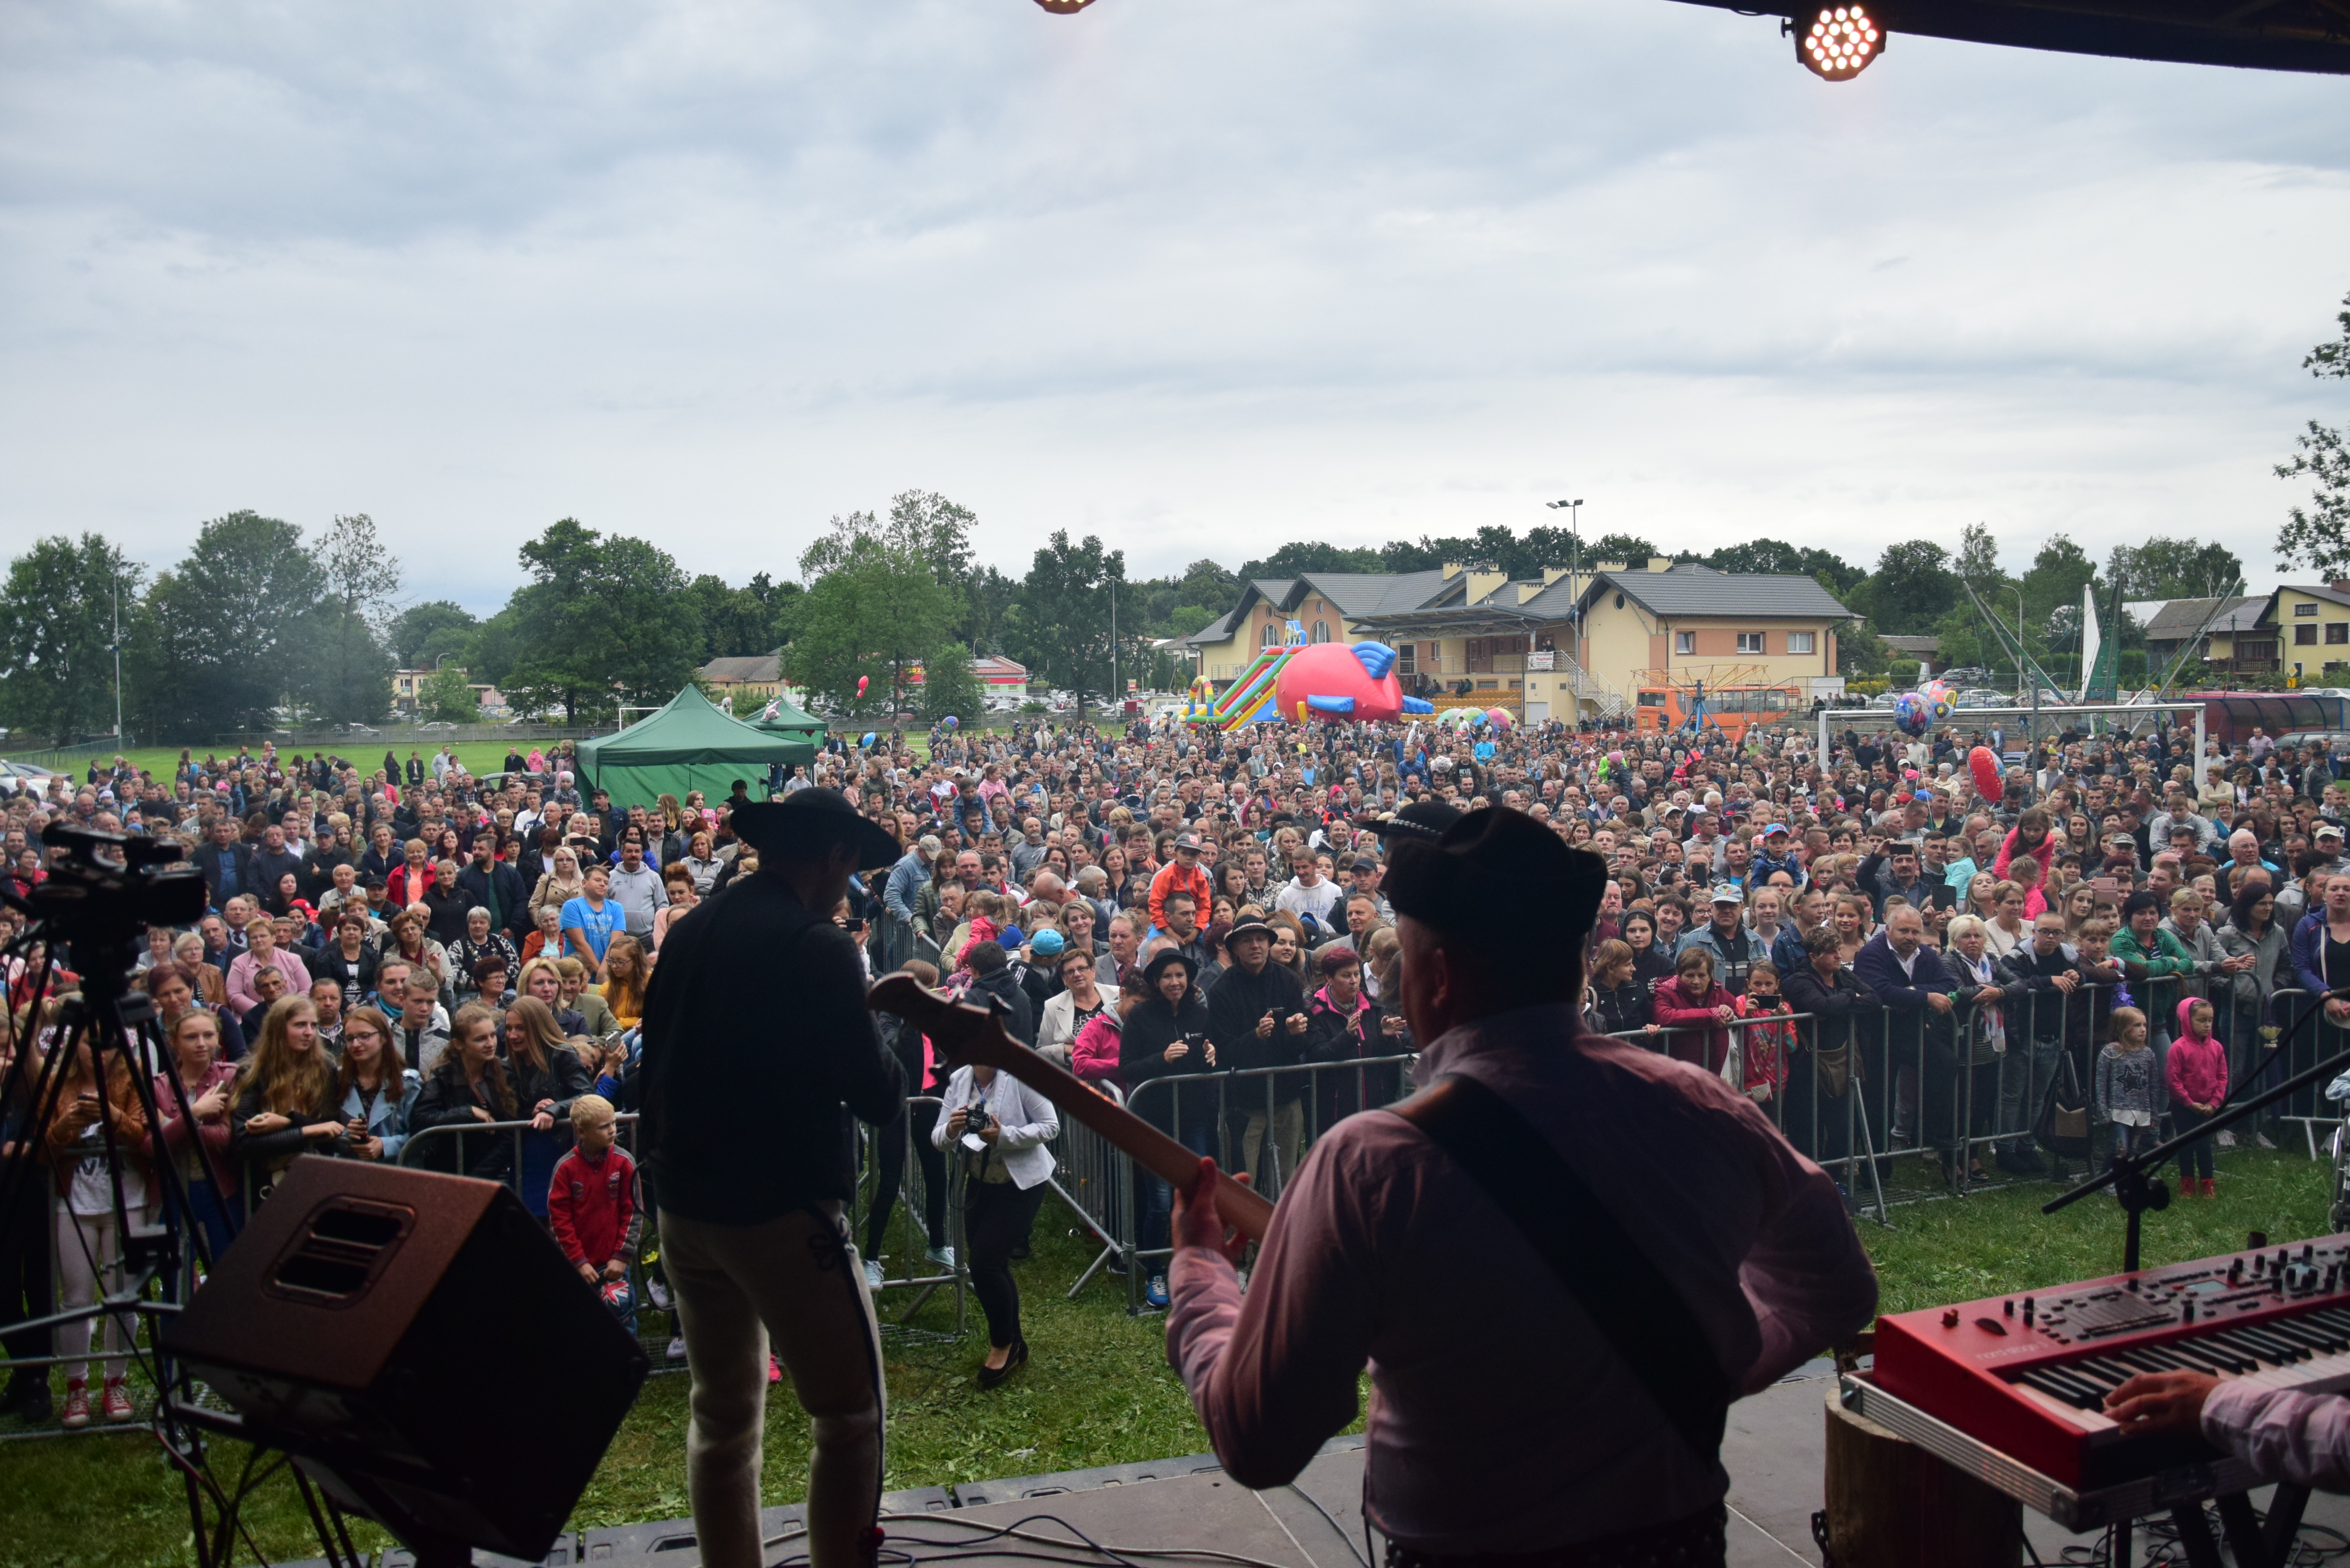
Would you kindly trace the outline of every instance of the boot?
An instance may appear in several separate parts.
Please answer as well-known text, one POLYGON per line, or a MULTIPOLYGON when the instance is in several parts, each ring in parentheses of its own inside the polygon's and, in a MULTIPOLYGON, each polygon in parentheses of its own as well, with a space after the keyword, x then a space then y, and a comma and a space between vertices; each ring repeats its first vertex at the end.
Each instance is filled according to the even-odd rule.
POLYGON ((2200 1179, 2199 1186, 2201 1196, 2208 1199, 2217 1199, 2215 1178, 2207 1177, 2200 1179))

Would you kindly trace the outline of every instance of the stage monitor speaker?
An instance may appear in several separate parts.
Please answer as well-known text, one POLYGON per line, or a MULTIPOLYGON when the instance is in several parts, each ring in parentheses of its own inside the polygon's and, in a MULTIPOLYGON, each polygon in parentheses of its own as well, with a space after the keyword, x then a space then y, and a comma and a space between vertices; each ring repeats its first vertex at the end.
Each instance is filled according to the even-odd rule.
POLYGON ((549 1551, 650 1369, 640 1346, 565 1259, 545 1227, 501 1184, 338 1158, 299 1158, 163 1335, 167 1348, 239 1413, 250 1440, 286 1450, 345 1508, 378 1520, 420 1553, 442 1560, 468 1546, 537 1562, 549 1551))

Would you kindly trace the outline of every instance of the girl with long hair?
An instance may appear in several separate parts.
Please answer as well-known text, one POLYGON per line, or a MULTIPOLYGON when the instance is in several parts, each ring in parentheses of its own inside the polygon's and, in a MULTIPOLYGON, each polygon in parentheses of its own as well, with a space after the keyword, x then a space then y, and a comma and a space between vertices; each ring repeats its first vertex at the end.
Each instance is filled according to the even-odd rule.
POLYGON ((528 1209, 544 1218, 546 1193, 554 1167, 571 1140, 570 1110, 573 1100, 594 1090, 593 1072, 561 1032, 551 1011, 535 998, 519 997, 506 1012, 503 1025, 507 1067, 513 1082, 518 1116, 528 1119, 532 1128, 522 1136, 518 1193, 528 1209))
POLYGON ((306 1153, 340 1155, 346 1127, 337 1110, 333 1066, 320 1040, 316 1007, 307 994, 290 994, 271 1005, 240 1075, 231 1125, 231 1153, 242 1167, 240 1178, 248 1197, 247 1211, 259 1206, 293 1159, 306 1153))
MULTIPOLYGON (((496 1015, 477 1002, 460 1008, 452 1022, 450 1043, 432 1074, 426 1078, 411 1114, 411 1137, 440 1126, 472 1128, 474 1125, 518 1120, 519 1103, 513 1077, 500 1054, 496 1015)), ((429 1141, 430 1155, 419 1163, 456 1174, 498 1177, 511 1167, 511 1144, 505 1134, 475 1134, 469 1131, 429 1141)))
MULTIPOLYGON (((172 1064, 153 1078, 152 1090, 161 1127, 158 1160, 174 1165, 187 1193, 191 1217, 203 1231, 214 1265, 241 1230, 244 1211, 239 1197, 236 1163, 231 1157, 231 1113, 236 1095, 237 1066, 225 1059, 219 1018, 203 1006, 184 1005, 164 1025, 172 1064)), ((186 986, 175 974, 170 978, 182 994, 186 986)))
POLYGON ((338 1101, 348 1132, 350 1153, 356 1158, 394 1162, 407 1138, 415 1103, 421 1092, 421 1075, 405 1067, 394 1043, 391 1020, 374 1007, 355 1007, 343 1019, 342 1056, 337 1078, 338 1101))
MULTIPOLYGON (((123 1054, 108 1052, 102 1090, 91 1044, 86 1040, 75 1044, 43 1142, 57 1195, 55 1230, 61 1309, 88 1308, 122 1288, 120 1218, 138 1223, 149 1210, 151 1147, 145 1116, 123 1054)), ((56 1327, 53 1354, 73 1358, 65 1363, 68 1394, 61 1422, 70 1429, 88 1424, 91 1413, 88 1379, 92 1318, 82 1317, 56 1327)), ((104 1378, 100 1408, 107 1422, 128 1422, 135 1413, 124 1387, 126 1339, 138 1332, 127 1314, 109 1314, 106 1320, 104 1378)))
POLYGON ((650 964, 644 947, 634 938, 625 933, 616 933, 611 939, 605 956, 605 981, 598 988, 619 1030, 631 1028, 641 1019, 650 964))

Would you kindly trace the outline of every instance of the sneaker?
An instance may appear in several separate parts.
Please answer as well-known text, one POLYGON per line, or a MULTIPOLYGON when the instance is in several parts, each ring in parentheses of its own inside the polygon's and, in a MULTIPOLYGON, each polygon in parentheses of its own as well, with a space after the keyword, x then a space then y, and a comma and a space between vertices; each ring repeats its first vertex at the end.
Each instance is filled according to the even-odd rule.
POLYGON ((681 1361, 686 1358, 686 1349, 685 1343, 681 1335, 674 1335, 670 1341, 666 1350, 666 1359, 672 1361, 681 1361))
POLYGON ((883 1287, 885 1282, 884 1268, 881 1261, 868 1258, 863 1264, 865 1278, 868 1288, 877 1291, 883 1287))
POLYGON ((68 1379, 68 1391, 61 1417, 61 1425, 69 1430, 88 1426, 90 1418, 90 1406, 86 1379, 68 1379))
POLYGON ((2238 1144, 2232 1129, 2224 1129, 2215 1136, 2217 1147, 2223 1149, 2235 1147, 2238 1144))
POLYGON ((647 1298, 653 1309, 665 1312, 672 1309, 673 1303, 671 1293, 664 1279, 658 1273, 653 1273, 645 1280, 645 1287, 647 1298))
POLYGON ((929 1247, 926 1251, 926 1256, 931 1262, 949 1270, 956 1268, 956 1256, 952 1245, 940 1244, 929 1247))
POLYGON ((2202 1178, 2199 1184, 2201 1196, 2208 1199, 2217 1199, 2215 1178, 2202 1178))
POLYGON ((2254 1136, 2256 1146, 2262 1149, 2273 1150, 2278 1147, 2265 1133, 2256 1131, 2254 1136))
POLYGON ((777 1358, 770 1354, 767 1380, 771 1386, 780 1384, 783 1377, 783 1372, 777 1358))
POLYGON ((1144 1296, 1145 1304, 1155 1309, 1165 1309, 1170 1304, 1164 1275, 1150 1276, 1144 1296))
POLYGON ((125 1422, 134 1418, 134 1407, 125 1389, 123 1379, 114 1378, 104 1381, 101 1404, 104 1418, 109 1422, 125 1422))

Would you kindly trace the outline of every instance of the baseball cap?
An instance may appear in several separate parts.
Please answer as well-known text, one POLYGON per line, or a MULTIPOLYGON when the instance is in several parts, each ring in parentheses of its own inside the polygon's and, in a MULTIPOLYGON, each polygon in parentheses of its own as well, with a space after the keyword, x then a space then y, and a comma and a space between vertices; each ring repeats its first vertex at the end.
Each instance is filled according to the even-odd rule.
POLYGON ((2321 822, 2313 827, 2312 839, 2331 837, 2338 840, 2344 838, 2345 833, 2341 826, 2334 824, 2321 822))
POLYGON ((1773 823, 1766 826, 1762 831, 1762 836, 1783 836, 1789 834, 1789 828, 1783 824, 1773 823))
POLYGON ((1736 885, 1729 883, 1716 884, 1711 890, 1711 902, 1717 904, 1725 903, 1744 904, 1744 894, 1736 885))
POLYGON ((1186 849, 1198 850, 1201 846, 1201 842, 1196 833, 1185 832, 1178 835, 1175 840, 1175 848, 1179 851, 1186 849))
POLYGON ((1030 947, 1033 953, 1039 958, 1051 958, 1059 955, 1066 946, 1065 939, 1059 931, 1048 928, 1035 931, 1031 939, 1030 947))

